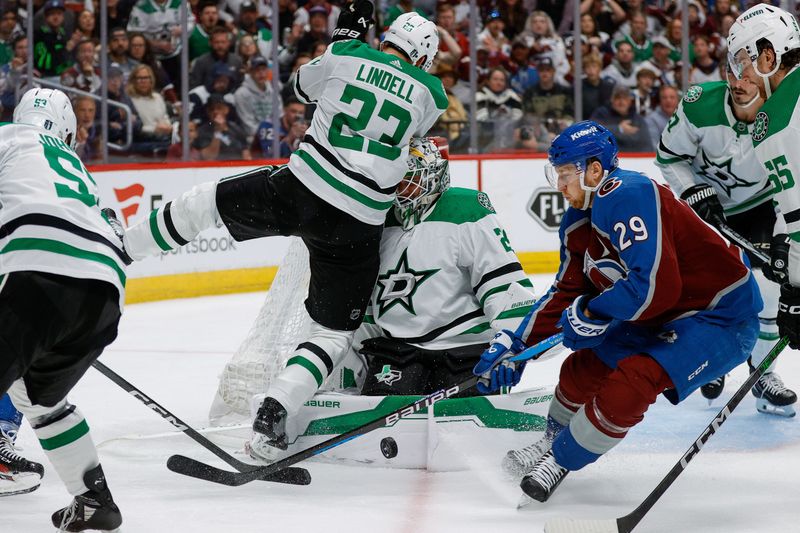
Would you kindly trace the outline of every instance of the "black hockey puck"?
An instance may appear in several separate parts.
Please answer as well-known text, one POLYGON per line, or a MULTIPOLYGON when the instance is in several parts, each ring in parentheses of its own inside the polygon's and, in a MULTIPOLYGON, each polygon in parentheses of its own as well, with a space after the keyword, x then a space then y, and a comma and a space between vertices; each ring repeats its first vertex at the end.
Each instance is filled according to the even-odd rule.
POLYGON ((396 457, 398 453, 398 447, 396 441, 391 437, 386 437, 381 440, 380 445, 380 449, 385 458, 390 459, 396 457))

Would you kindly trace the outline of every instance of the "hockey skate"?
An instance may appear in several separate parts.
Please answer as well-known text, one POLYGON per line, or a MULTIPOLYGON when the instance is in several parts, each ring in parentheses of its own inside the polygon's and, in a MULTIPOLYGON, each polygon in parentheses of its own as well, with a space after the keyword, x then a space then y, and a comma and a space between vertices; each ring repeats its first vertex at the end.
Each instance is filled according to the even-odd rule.
MULTIPOLYGON (((255 437, 251 442, 251 449, 257 452, 265 446, 276 448, 283 451, 288 448, 286 432, 286 425, 287 411, 276 399, 267 396, 259 408, 253 423, 253 429, 256 435, 260 434, 263 438, 259 439, 255 437), (252 444, 258 445, 257 449, 252 444)), ((254 458, 263 460, 265 458, 255 457, 254 458)), ((267 459, 271 461, 275 459, 267 459)))
POLYGON ((703 385, 700 388, 702 396, 708 400, 710 404, 721 395, 724 388, 726 375, 722 375, 721 377, 714 379, 703 385))
POLYGON ((84 473, 83 481, 90 490, 75 497, 70 505, 52 514, 52 522, 59 532, 79 532, 87 530, 96 530, 106 532, 113 532, 117 531, 122 522, 122 517, 119 509, 113 500, 100 465, 84 473))
POLYGON ((520 486, 525 494, 518 507, 521 507, 529 503, 531 499, 541 502, 546 502, 558 486, 570 471, 562 467, 557 463, 551 450, 544 454, 534 466, 531 472, 522 479, 520 486))
POLYGON ((12 436, 0 428, 0 497, 28 493, 37 489, 40 485, 45 470, 41 464, 28 460, 17 453, 14 447, 12 436))
POLYGON ((533 469, 537 461, 546 453, 550 450, 553 441, 546 436, 526 447, 516 450, 510 450, 503 459, 501 465, 504 472, 516 479, 521 478, 533 469))
POLYGON ((797 400, 797 396, 794 391, 786 387, 780 377, 774 371, 761 376, 752 389, 752 393, 756 398, 756 407, 759 412, 769 414, 773 414, 786 417, 794 417, 796 413, 793 405, 797 400))

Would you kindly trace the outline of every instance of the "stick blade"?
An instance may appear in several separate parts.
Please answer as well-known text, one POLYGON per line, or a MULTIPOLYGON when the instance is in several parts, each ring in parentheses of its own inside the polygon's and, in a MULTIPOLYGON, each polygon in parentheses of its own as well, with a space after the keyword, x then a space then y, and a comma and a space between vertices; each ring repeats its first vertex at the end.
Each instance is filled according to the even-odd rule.
POLYGON ((607 520, 582 520, 563 518, 556 518, 546 522, 544 529, 544 533, 621 533, 617 525, 617 521, 613 519, 607 520))

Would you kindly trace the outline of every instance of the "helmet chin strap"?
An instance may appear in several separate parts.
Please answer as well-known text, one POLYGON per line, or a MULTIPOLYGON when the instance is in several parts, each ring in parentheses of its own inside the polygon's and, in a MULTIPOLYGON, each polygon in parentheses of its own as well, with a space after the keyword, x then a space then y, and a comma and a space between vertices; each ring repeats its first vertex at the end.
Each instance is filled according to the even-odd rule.
POLYGON ((593 187, 586 185, 585 179, 586 171, 583 172, 580 177, 580 183, 581 189, 585 190, 584 203, 580 210, 584 210, 588 209, 592 199, 594 193, 606 179, 608 175, 608 171, 604 169, 603 173, 603 177, 599 181, 597 185, 593 187))
MULTIPOLYGON (((757 64, 753 63, 753 67, 756 74, 762 78, 764 82, 766 95, 766 99, 770 98, 772 94, 769 78, 777 72, 780 66, 780 62, 776 56, 776 66, 769 72, 765 74, 761 72, 758 68, 757 64)), ((748 106, 752 104, 751 101, 748 106)))

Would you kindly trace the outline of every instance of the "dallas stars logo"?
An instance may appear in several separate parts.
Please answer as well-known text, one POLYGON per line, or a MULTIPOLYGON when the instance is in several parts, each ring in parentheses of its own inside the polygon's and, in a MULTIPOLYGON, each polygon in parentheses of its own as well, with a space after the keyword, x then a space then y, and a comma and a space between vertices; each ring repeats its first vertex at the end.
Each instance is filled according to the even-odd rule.
POLYGON ((731 167, 732 163, 732 157, 719 163, 709 160, 704 150, 701 150, 702 162, 699 173, 720 186, 725 190, 726 193, 730 198, 732 189, 739 187, 750 187, 756 185, 758 182, 750 182, 736 176, 731 167))
POLYGON ((688 103, 692 103, 700 99, 704 88, 695 85, 690 87, 687 91, 684 97, 684 101, 688 103))
POLYGON ((379 305, 378 316, 382 315, 398 303, 410 313, 416 315, 412 299, 418 287, 425 281, 436 273, 439 269, 416 271, 408 267, 407 248, 402 253, 395 268, 378 277, 377 284, 380 289, 378 300, 379 305))
POLYGON ((769 118, 767 114, 763 112, 759 112, 756 116, 753 129, 752 137, 755 141, 760 142, 766 137, 768 129, 769 122, 769 118))

